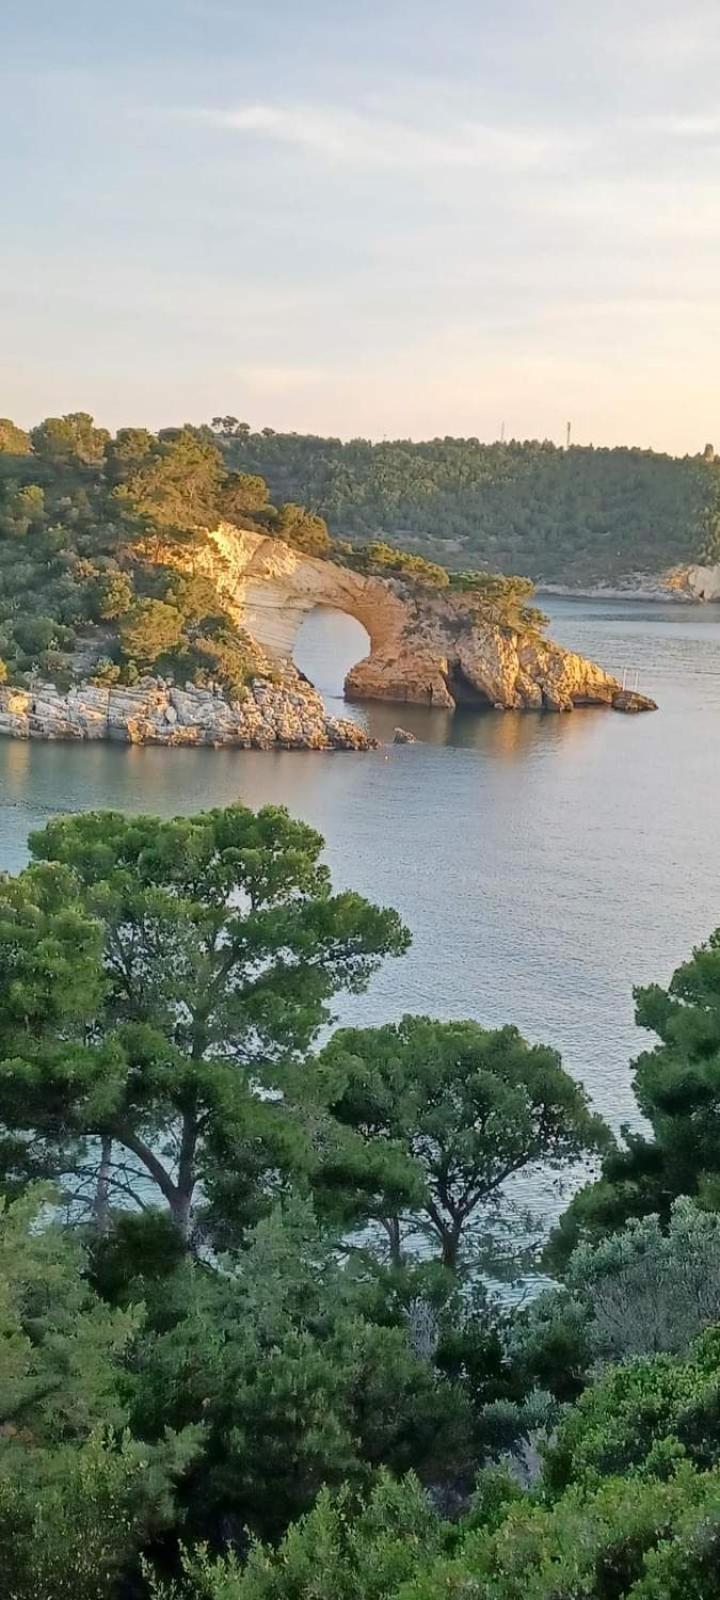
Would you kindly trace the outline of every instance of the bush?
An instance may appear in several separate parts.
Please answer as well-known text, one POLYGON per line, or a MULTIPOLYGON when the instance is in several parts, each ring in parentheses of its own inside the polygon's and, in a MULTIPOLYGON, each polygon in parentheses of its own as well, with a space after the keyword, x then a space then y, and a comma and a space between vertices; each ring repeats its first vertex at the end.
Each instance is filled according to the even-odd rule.
MULTIPOLYGON (((720 1473, 698 1474, 685 1467, 667 1483, 609 1480, 590 1495, 574 1489, 551 1509, 528 1500, 514 1504, 494 1534, 468 1534, 459 1556, 435 1562, 424 1575, 401 1586, 395 1600, 508 1600, 644 1600, 668 1600, 663 1590, 642 1587, 652 1570, 651 1556, 656 1550, 667 1563, 669 1552, 683 1550, 689 1528, 703 1528, 707 1514, 716 1519, 720 1500, 720 1473)), ((684 1600, 698 1591, 685 1591, 684 1600)))
MULTIPOLYGON (((320 1596, 341 1600, 384 1600, 442 1550, 448 1532, 413 1474, 397 1482, 384 1472, 380 1473, 364 1498, 345 1487, 335 1494, 323 1488, 312 1510, 291 1527, 277 1549, 258 1542, 252 1545, 244 1566, 233 1556, 212 1560, 205 1549, 185 1554, 183 1586, 172 1591, 178 1600, 316 1600, 320 1596)), ((168 1600, 168 1591, 156 1583, 151 1590, 157 1600, 168 1600)))
POLYGON ((172 651, 177 647, 183 637, 183 626, 181 614, 175 607, 159 600, 144 599, 138 601, 122 620, 119 632, 121 649, 125 658, 137 661, 139 665, 150 668, 159 656, 172 651))

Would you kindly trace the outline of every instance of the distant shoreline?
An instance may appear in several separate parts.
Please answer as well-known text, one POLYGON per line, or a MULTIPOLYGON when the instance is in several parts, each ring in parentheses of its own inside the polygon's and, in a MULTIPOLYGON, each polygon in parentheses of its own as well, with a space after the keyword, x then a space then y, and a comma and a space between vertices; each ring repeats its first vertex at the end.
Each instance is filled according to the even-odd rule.
POLYGON ((669 589, 656 588, 648 589, 639 588, 635 589, 595 587, 577 588, 569 586, 551 584, 546 586, 538 585, 535 592, 538 598, 562 598, 593 601, 619 601, 647 603, 668 603, 685 606, 699 607, 709 603, 687 593, 669 589))

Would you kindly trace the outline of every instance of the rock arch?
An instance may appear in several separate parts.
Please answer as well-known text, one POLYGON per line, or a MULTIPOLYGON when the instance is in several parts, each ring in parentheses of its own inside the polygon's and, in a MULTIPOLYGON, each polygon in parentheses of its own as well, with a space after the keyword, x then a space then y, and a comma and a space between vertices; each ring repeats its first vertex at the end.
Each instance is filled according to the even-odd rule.
POLYGON ((318 606, 330 606, 357 618, 368 634, 371 652, 351 669, 344 684, 347 698, 419 703, 454 709, 459 702, 501 709, 571 710, 575 704, 613 704, 621 686, 598 666, 531 631, 519 632, 480 617, 471 597, 441 589, 426 589, 398 578, 364 574, 335 562, 308 557, 281 541, 226 524, 211 532, 204 546, 188 554, 188 565, 211 576, 236 619, 270 655, 289 660, 301 619, 318 606))

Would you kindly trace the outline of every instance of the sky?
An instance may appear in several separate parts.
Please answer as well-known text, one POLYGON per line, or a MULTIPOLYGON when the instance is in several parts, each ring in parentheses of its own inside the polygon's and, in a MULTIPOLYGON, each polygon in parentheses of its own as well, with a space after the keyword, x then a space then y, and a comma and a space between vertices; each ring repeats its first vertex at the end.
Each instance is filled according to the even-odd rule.
POLYGON ((377 438, 449 435, 564 438, 568 419, 576 443, 635 444, 682 453, 720 442, 720 4, 713 0, 456 0, 112 0, 5 0, 0 51, 0 411, 27 426, 45 415, 83 409, 111 428, 131 423, 155 427, 230 413, 258 428, 377 438))

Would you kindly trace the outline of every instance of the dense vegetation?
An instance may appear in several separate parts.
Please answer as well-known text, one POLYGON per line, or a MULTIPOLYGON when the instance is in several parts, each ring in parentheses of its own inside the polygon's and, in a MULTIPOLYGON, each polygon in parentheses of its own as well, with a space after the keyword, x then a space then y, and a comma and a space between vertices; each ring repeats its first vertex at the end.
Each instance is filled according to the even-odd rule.
POLYGON ((271 505, 267 484, 259 474, 230 467, 211 428, 169 428, 156 436, 141 428, 122 428, 113 438, 84 412, 45 420, 28 434, 7 419, 0 419, 0 681, 31 687, 39 677, 65 688, 79 677, 103 684, 133 684, 143 673, 156 673, 171 681, 214 687, 238 699, 249 676, 270 674, 273 666, 236 623, 210 575, 208 530, 224 522, 281 538, 305 555, 337 560, 408 584, 460 590, 490 619, 512 627, 539 626, 543 617, 528 603, 534 586, 528 580, 476 572, 448 573, 444 567, 378 539, 358 546, 331 538, 323 517, 290 500, 271 505))
POLYGON ((709 445, 702 456, 679 458, 640 449, 575 447, 565 450, 545 441, 482 444, 476 439, 395 440, 378 443, 251 430, 233 417, 215 418, 213 425, 227 461, 233 468, 263 475, 273 496, 302 501, 324 517, 334 535, 360 540, 380 539, 402 544, 451 567, 470 565, 493 571, 526 573, 537 582, 578 583, 613 580, 634 572, 655 573, 682 561, 720 558, 720 468, 709 445))
POLYGON ((334 995, 363 988, 381 960, 401 957, 410 937, 394 912, 332 890, 318 834, 281 810, 233 808, 170 821, 97 812, 53 821, 31 839, 31 865, 0 880, 0 1549, 7 1600, 523 1600, 713 1600, 720 1587, 720 1152, 717 1130, 720 934, 680 969, 670 987, 638 994, 638 1020, 659 1039, 636 1063, 636 1088, 653 1133, 618 1147, 552 1049, 525 1043, 515 1030, 410 1016, 394 1026, 327 1032, 334 995), (508 1312, 483 1289, 485 1263, 502 1255, 528 1274, 527 1220, 512 1210, 512 1179, 543 1164, 570 1171, 580 1158, 604 1169, 573 1204, 552 1245, 560 1281, 508 1312))
POLYGON ((27 436, 7 421, 0 425, 0 670, 14 682, 27 683, 34 673, 64 686, 81 674, 100 682, 133 682, 147 670, 205 685, 214 683, 237 695, 250 671, 263 670, 250 641, 233 623, 212 582, 193 575, 188 553, 206 537, 204 530, 226 515, 238 521, 261 512, 268 493, 257 481, 228 473, 214 444, 191 430, 170 430, 158 438, 142 429, 123 429, 112 439, 84 413, 44 421, 27 436))

